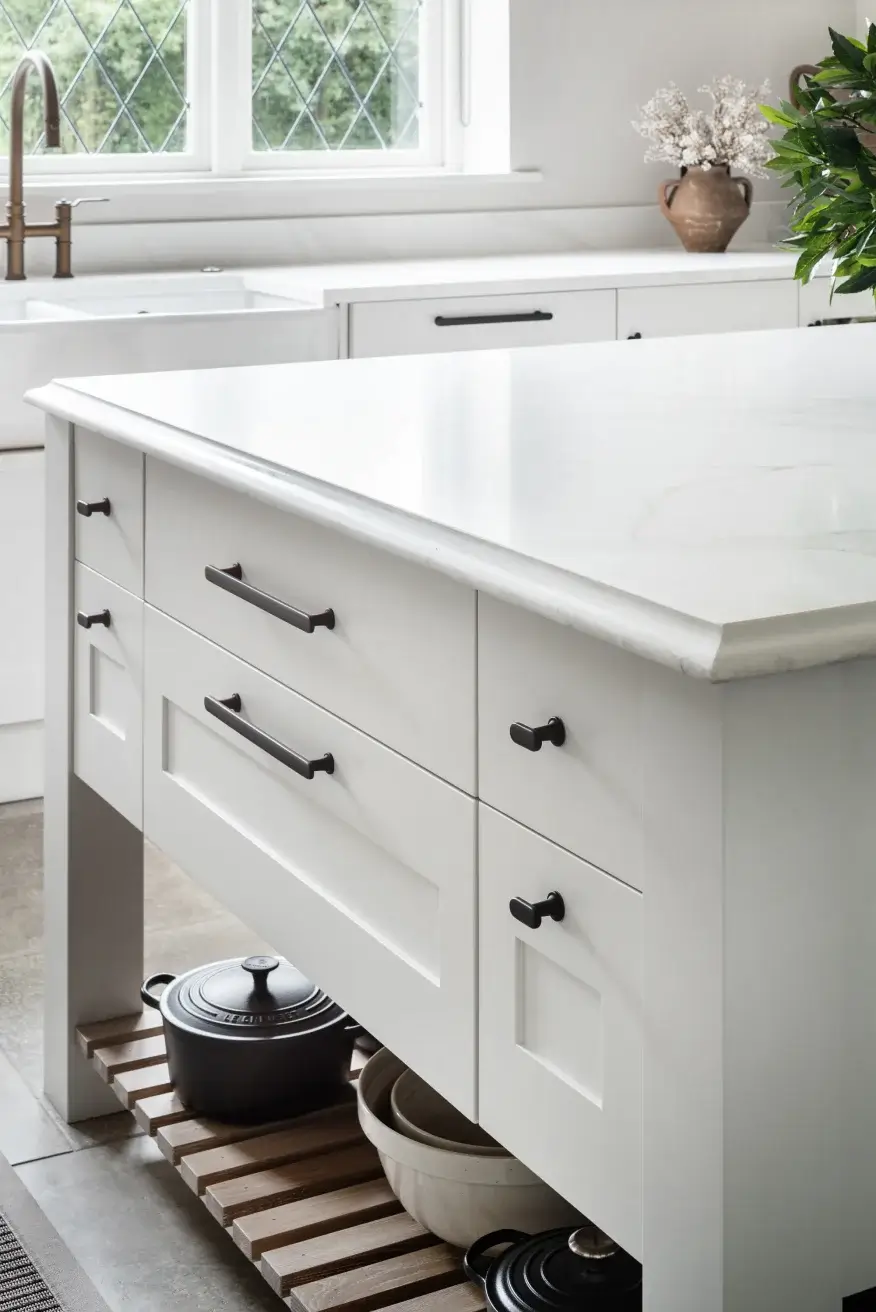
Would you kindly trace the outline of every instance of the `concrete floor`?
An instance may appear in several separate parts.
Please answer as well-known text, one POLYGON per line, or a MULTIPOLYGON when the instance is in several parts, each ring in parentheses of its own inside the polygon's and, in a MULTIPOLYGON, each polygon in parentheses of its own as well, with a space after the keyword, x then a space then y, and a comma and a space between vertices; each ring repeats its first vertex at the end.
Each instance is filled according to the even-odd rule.
MULTIPOLYGON (((127 1112, 67 1127, 42 1096, 42 814, 39 802, 0 806, 0 1151, 11 1163, 111 1308, 132 1312, 272 1312, 284 1307, 222 1232, 127 1112)), ((204 962, 268 950, 264 944, 154 849, 146 848, 146 969, 179 972, 204 962)))

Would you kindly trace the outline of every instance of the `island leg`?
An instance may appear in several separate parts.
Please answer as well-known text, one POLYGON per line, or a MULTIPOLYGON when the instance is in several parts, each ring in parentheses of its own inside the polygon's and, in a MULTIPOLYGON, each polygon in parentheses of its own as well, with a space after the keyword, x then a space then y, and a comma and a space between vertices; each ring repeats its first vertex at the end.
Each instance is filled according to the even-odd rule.
POLYGON ((143 845, 141 832, 77 777, 73 771, 74 494, 72 425, 50 417, 46 433, 47 606, 44 884, 45 902, 45 1092, 66 1121, 84 1119, 119 1109, 115 1097, 93 1072, 74 1042, 76 1025, 140 1011, 139 986, 143 976, 143 845))

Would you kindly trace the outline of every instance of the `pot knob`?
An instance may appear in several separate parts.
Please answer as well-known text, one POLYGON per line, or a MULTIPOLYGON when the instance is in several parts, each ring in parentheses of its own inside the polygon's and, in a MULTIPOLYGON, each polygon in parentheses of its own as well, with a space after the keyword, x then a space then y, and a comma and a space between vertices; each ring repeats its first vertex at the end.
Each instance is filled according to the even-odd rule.
POLYGON ((578 1229, 571 1234, 568 1241, 568 1247, 573 1254, 585 1260, 598 1261, 614 1256, 618 1251, 618 1247, 610 1237, 593 1225, 588 1225, 578 1229))
POLYGON ((269 956, 252 956, 245 959, 241 966, 253 976, 254 991, 259 994, 267 992, 267 980, 270 973, 278 968, 280 963, 277 958, 269 956))

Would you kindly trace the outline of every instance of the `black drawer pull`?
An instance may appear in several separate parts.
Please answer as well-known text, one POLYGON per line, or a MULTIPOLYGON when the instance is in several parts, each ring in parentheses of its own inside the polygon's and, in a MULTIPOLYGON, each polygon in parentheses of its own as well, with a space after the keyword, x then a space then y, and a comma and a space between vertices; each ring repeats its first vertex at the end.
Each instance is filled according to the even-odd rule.
POLYGON ((205 709, 232 730, 305 779, 312 780, 317 772, 334 773, 334 757, 329 753, 314 760, 309 760, 289 748, 241 716, 242 701, 238 693, 226 699, 220 699, 209 696, 204 697, 205 709))
POLYGON ((111 617, 108 608, 96 613, 88 614, 81 612, 77 612, 77 622, 83 629, 89 629, 96 625, 102 625, 109 628, 111 624, 111 617))
POLYGON ((533 752, 539 752, 542 746, 546 741, 558 747, 563 745, 566 739, 565 723, 559 717, 552 717, 546 725, 533 727, 520 723, 513 724, 510 728, 510 736, 515 744, 533 752))
POLYGON ((90 517, 94 514, 101 514, 107 516, 111 515, 111 504, 109 498, 103 498, 102 500, 91 502, 86 502, 80 500, 76 502, 76 509, 78 514, 84 517, 90 517))
POLYGON ((242 564, 236 563, 226 569, 209 565, 205 566, 205 577, 209 582, 242 599, 305 633, 313 633, 317 627, 325 627, 330 630, 335 628, 335 614, 331 608, 316 614, 307 613, 282 601, 244 581, 242 564))
POLYGON ((537 310, 530 312, 461 316, 436 316, 434 322, 436 326, 441 328, 462 326, 546 322, 551 321, 555 315, 551 312, 537 310))
POLYGON ((628 340, 642 340, 643 336, 641 332, 636 331, 628 335, 628 340))
POLYGON ((509 909, 513 917, 531 929, 535 930, 541 927, 542 921, 546 917, 558 922, 564 919, 566 910, 564 900, 559 892, 550 892, 544 900, 533 904, 521 898, 514 897, 509 904, 509 909))

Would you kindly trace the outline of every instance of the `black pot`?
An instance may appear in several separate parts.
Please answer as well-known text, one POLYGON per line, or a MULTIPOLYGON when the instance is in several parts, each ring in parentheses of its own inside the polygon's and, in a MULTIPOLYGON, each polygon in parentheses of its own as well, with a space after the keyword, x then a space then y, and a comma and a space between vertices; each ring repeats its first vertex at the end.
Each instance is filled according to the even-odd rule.
POLYGON ((464 1268, 468 1277, 483 1288, 490 1312, 639 1312, 642 1307, 642 1267, 594 1226, 557 1229, 531 1236, 515 1230, 496 1231, 478 1240, 465 1255, 464 1268), (491 1259, 486 1256, 487 1250, 503 1244, 513 1245, 499 1256, 491 1259))
POLYGON ((158 973, 145 981, 140 991, 143 1002, 161 1010, 171 1079, 180 1098, 193 1112, 223 1121, 248 1122, 286 1118, 334 1101, 348 1081, 354 1040, 361 1031, 348 1015, 288 962, 266 955, 206 964, 179 977, 158 973), (158 1000, 150 990, 161 983, 168 985, 158 1000))

